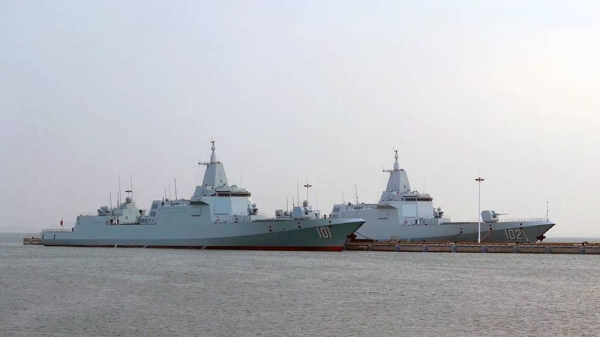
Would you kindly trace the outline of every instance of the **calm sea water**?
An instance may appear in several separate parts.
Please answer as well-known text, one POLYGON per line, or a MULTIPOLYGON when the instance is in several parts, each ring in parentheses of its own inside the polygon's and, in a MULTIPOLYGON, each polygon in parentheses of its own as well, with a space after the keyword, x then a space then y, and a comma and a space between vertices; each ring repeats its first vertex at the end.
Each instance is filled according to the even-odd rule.
POLYGON ((395 335, 428 336, 600 336, 600 256, 561 255, 344 252, 340 253, 227 251, 105 248, 54 248, 22 245, 4 237, 0 244, 0 336, 7 336, 288 336, 391 336, 395 335))

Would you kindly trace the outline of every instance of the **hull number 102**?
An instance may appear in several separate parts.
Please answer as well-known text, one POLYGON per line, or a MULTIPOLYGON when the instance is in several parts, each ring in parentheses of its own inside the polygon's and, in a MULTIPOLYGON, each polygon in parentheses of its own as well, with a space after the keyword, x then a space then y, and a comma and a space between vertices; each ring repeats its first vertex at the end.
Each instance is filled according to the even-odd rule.
POLYGON ((329 227, 317 227, 316 229, 318 233, 320 239, 333 239, 333 236, 329 227))
POLYGON ((505 230, 506 238, 509 240, 522 240, 523 238, 523 234, 522 230, 518 229, 513 230, 511 229, 507 229, 509 230, 505 230))

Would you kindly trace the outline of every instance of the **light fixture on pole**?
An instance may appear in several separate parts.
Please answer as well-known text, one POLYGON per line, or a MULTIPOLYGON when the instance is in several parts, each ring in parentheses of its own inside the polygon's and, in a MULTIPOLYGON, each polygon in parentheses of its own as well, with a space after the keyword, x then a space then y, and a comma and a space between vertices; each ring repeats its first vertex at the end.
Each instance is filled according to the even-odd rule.
POLYGON ((312 185, 308 183, 308 180, 307 183, 304 185, 302 186, 306 187, 307 191, 307 199, 306 199, 308 203, 309 193, 309 188, 313 186, 312 185))
POLYGON ((479 187, 478 194, 478 243, 481 243, 481 216, 480 205, 481 197, 480 199, 481 193, 481 182, 483 182, 485 180, 479 176, 479 177, 475 179, 478 183, 479 187))

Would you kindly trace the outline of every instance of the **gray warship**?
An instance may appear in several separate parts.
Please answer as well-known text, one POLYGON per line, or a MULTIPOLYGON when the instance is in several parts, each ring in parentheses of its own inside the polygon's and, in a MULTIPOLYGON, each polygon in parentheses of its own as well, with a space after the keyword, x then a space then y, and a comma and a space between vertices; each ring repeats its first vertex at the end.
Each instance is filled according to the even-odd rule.
POLYGON ((49 229, 41 231, 41 243, 46 246, 181 248, 267 250, 296 250, 341 251, 349 235, 353 233, 365 222, 361 218, 342 218, 338 219, 326 218, 305 201, 290 211, 276 210, 274 218, 267 218, 259 213, 256 205, 251 201, 251 193, 247 190, 228 183, 224 167, 215 154, 215 143, 213 140, 211 150, 210 162, 198 163, 206 166, 202 185, 196 187, 191 199, 166 199, 152 201, 149 211, 137 208, 130 189, 125 200, 116 207, 101 206, 94 215, 78 215, 73 229, 49 229))
POLYGON ((453 222, 448 218, 443 217, 444 213, 441 208, 434 209, 432 202, 433 198, 428 194, 412 190, 405 170, 400 168, 398 160, 398 154, 395 150, 395 161, 393 169, 383 171, 390 173, 386 190, 382 192, 381 198, 377 204, 357 204, 347 203, 334 205, 331 218, 336 219, 359 217, 367 221, 353 237, 357 239, 392 240, 422 242, 478 242, 537 242, 545 239, 545 233, 556 225, 547 218, 513 219, 500 219, 501 214, 491 210, 485 210, 481 212, 481 220, 472 222, 453 222))

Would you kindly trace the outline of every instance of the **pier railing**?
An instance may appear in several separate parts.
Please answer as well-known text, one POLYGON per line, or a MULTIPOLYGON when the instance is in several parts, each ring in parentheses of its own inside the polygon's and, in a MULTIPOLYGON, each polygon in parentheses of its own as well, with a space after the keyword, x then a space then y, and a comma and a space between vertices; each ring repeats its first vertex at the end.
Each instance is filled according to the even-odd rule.
POLYGON ((539 243, 495 242, 484 242, 480 243, 470 242, 449 243, 441 242, 424 242, 420 243, 412 242, 386 241, 382 242, 346 242, 345 250, 372 251, 406 252, 457 253, 522 253, 545 254, 585 254, 600 255, 600 244, 584 242, 580 243, 565 242, 561 243, 539 243))

